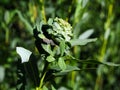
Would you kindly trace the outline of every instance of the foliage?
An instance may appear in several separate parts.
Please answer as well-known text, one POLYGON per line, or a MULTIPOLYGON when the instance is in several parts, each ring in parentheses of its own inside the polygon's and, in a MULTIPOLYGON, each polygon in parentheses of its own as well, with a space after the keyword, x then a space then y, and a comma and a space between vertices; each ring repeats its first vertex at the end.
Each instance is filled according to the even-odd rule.
POLYGON ((119 58, 120 53, 119 49, 120 43, 119 39, 120 37, 120 21, 119 17, 120 11, 119 1, 111 0, 53 0, 25 0, 27 1, 21 0, 17 1, 13 0, 0 0, 0 20, 1 21, 0 28, 0 87, 1 90, 15 90, 16 88, 20 88, 23 90, 26 88, 26 90, 31 90, 43 88, 43 90, 51 89, 54 90, 56 89, 61 90, 88 90, 86 89, 95 90, 119 90, 120 83, 119 82, 120 71, 120 67, 112 67, 115 66, 119 66, 120 63, 119 58), (32 51, 32 54, 29 59, 29 62, 21 63, 20 57, 16 54, 16 47, 25 47, 28 50, 32 51), (61 32, 56 32, 56 30, 61 30, 61 32), (68 34, 66 32, 65 28, 68 30, 68 34), (33 26, 34 28, 34 36, 33 33, 33 26), (36 46, 34 43, 35 40, 36 46), (68 27, 64 26, 68 25, 68 27))

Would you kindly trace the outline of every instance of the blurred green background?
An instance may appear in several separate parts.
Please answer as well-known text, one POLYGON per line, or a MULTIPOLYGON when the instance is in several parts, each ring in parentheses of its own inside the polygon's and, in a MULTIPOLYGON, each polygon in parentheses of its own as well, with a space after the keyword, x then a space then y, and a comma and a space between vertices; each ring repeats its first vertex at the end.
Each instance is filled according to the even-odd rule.
MULTIPOLYGON (((71 52, 72 52, 75 57, 84 60, 88 59, 92 59, 96 60, 103 61, 118 63, 120 64, 120 16, 120 1, 118 0, 0 0, 0 90, 15 90, 16 88, 17 76, 16 70, 17 72, 17 62, 18 56, 16 53, 16 46, 22 46, 30 50, 31 51, 36 52, 35 49, 34 40, 32 30, 36 22, 42 20, 46 21, 50 18, 60 17, 69 22, 73 27, 74 38, 79 38, 82 33, 90 30, 94 31, 89 35, 89 38, 98 38, 97 42, 87 44, 86 46, 81 46, 83 47, 78 46, 73 48, 71 52)), ((73 72, 69 74, 66 76, 60 81, 58 86, 59 90, 120 90, 120 67, 109 67, 104 65, 100 65, 94 70, 90 70, 91 65, 88 64, 84 65, 80 64, 79 66, 83 69, 88 67, 88 70, 83 70, 79 72, 73 72), (66 83, 63 83, 63 79, 64 81, 66 83)))

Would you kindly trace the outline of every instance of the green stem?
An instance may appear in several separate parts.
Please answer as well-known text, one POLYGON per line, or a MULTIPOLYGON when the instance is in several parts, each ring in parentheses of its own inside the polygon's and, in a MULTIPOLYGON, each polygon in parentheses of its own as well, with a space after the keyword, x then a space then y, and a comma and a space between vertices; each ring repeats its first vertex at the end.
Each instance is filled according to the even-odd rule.
POLYGON ((47 21, 46 20, 45 9, 44 4, 44 0, 39 0, 39 1, 41 5, 41 10, 42 18, 46 23, 47 21))
POLYGON ((75 84, 75 80, 76 72, 74 71, 72 71, 71 80, 71 86, 74 86, 75 84))
POLYGON ((46 60, 45 64, 41 77, 40 81, 39 90, 43 90, 42 89, 44 82, 45 77, 48 69, 48 62, 46 60))
POLYGON ((69 20, 71 13, 73 5, 75 1, 73 0, 71 2, 71 4, 68 9, 68 17, 66 17, 66 21, 70 21, 69 20))
POLYGON ((1 23, 3 28, 5 29, 5 43, 8 44, 9 42, 9 29, 5 23, 1 23))
MULTIPOLYGON (((111 20, 113 9, 113 3, 110 3, 108 7, 108 15, 107 19, 105 23, 105 28, 104 26, 105 32, 103 42, 103 44, 101 48, 99 59, 99 61, 104 62, 104 58, 106 53, 106 49, 108 48, 106 48, 108 43, 108 39, 110 30, 111 20)), ((103 83, 102 76, 102 67, 104 67, 100 65, 98 68, 98 74, 97 72, 98 75, 96 79, 96 82, 94 90, 102 90, 102 81, 103 83)))
POLYGON ((38 90, 42 90, 42 88, 44 81, 43 83, 46 73, 47 72, 45 72, 42 77, 40 81, 40 84, 38 90))

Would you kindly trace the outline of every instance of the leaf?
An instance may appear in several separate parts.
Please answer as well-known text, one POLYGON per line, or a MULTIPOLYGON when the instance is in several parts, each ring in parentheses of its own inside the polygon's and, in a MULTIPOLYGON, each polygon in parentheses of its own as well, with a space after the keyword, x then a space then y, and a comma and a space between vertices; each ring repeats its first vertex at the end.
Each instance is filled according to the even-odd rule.
POLYGON ((65 70, 60 72, 54 73, 55 76, 59 76, 67 74, 72 71, 77 71, 82 70, 75 66, 66 65, 66 69, 65 70))
POLYGON ((45 45, 47 44, 41 44, 42 48, 47 52, 50 54, 52 54, 51 46, 49 44, 45 45))
MULTIPOLYGON (((109 62, 102 62, 95 60, 76 60, 80 63, 87 64, 101 64, 109 66, 120 66, 120 64, 117 64, 109 62)), ((61 76, 66 74, 72 71, 78 71, 83 70, 79 68, 75 66, 66 65, 66 69, 63 71, 57 72, 52 75, 59 76, 61 76)), ((85 68, 88 69, 96 69, 94 68, 85 68)), ((58 71, 60 70, 58 69, 57 69, 58 71)), ((86 69, 82 69, 84 70, 86 69)))
POLYGON ((49 18, 48 23, 50 25, 52 25, 53 21, 53 19, 51 18, 49 18))
POLYGON ((86 4, 87 6, 88 0, 81 0, 82 2, 82 7, 85 8, 86 4))
POLYGON ((111 62, 102 62, 95 60, 77 60, 78 62, 83 63, 96 64, 103 64, 109 66, 120 66, 120 64, 116 64, 111 62))
POLYGON ((100 62, 103 64, 110 66, 120 66, 120 64, 116 64, 111 62, 100 62))
POLYGON ((44 34, 38 34, 38 37, 42 39, 45 39, 46 37, 45 38, 44 34))
POLYGON ((93 34, 94 30, 92 29, 90 29, 86 31, 79 36, 79 39, 86 39, 93 34))
POLYGON ((86 63, 91 64, 103 64, 109 66, 120 66, 120 64, 116 64, 111 62, 103 62, 96 60, 80 60, 74 57, 69 57, 72 59, 70 60, 75 60, 80 63, 84 63, 88 64, 86 63))
POLYGON ((45 23, 42 21, 41 22, 37 21, 36 26, 38 31, 42 34, 43 33, 41 29, 43 24, 45 23))
POLYGON ((55 55, 60 55, 60 47, 56 45, 57 46, 54 46, 52 53, 53 57, 55 55))
POLYGON ((4 19, 7 25, 8 24, 9 24, 11 20, 12 16, 11 18, 10 13, 9 11, 5 11, 4 18, 4 19))
POLYGON ((70 40, 70 42, 71 46, 80 45, 85 45, 90 42, 93 42, 97 40, 97 38, 93 38, 95 39, 74 39, 70 40))
POLYGON ((19 55, 20 55, 22 62, 22 63, 27 62, 28 62, 30 57, 32 53, 32 52, 22 47, 16 47, 16 50, 19 55))
POLYGON ((0 81, 1 83, 4 79, 5 75, 5 70, 1 65, 0 68, 0 81))
POLYGON ((80 70, 78 67, 74 66, 67 65, 67 67, 65 71, 61 71, 64 72, 70 72, 76 70, 80 70))
POLYGON ((52 90, 56 90, 54 86, 52 84, 51 86, 52 90))
POLYGON ((61 56, 58 60, 58 64, 61 69, 64 70, 66 69, 66 65, 64 60, 61 56))
POLYGON ((61 55, 62 57, 65 51, 65 41, 63 39, 60 43, 60 49, 61 55))
POLYGON ((55 61, 55 58, 54 57, 50 55, 51 56, 49 56, 45 59, 49 62, 51 62, 55 61))
POLYGON ((48 88, 44 85, 42 89, 39 90, 48 90, 48 88))

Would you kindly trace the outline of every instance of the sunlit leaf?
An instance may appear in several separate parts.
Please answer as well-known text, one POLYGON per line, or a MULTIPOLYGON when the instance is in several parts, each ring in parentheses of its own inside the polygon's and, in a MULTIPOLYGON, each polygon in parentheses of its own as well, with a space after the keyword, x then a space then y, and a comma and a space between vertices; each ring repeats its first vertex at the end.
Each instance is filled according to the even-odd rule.
POLYGON ((61 56, 58 60, 58 64, 61 69, 64 70, 66 69, 66 65, 64 60, 61 56))
POLYGON ((56 90, 54 86, 53 85, 51 86, 52 90, 56 90))
POLYGON ((72 46, 79 45, 85 45, 90 42, 94 42, 98 39, 95 38, 93 39, 76 39, 70 40, 70 42, 72 46))
POLYGON ((59 76, 67 74, 72 71, 78 71, 82 69, 80 69, 76 66, 74 66, 66 65, 66 69, 65 70, 60 72, 54 73, 55 76, 59 76))
POLYGON ((50 55, 51 56, 49 56, 45 59, 49 62, 51 62, 55 61, 55 58, 54 57, 50 55))
POLYGON ((41 44, 44 50, 50 54, 52 54, 51 47, 48 43, 47 45, 45 44, 41 44))
POLYGON ((0 81, 1 83, 4 79, 5 75, 5 70, 1 65, 0 68, 0 81))
POLYGON ((19 55, 20 55, 22 62, 22 63, 27 62, 28 62, 30 57, 32 53, 32 52, 22 47, 16 47, 16 50, 19 55))
POLYGON ((60 42, 60 49, 61 55, 62 57, 65 51, 65 41, 64 40, 60 42))
POLYGON ((53 19, 51 17, 48 21, 48 24, 51 25, 52 25, 53 21, 53 19))
POLYGON ((9 23, 11 18, 10 15, 9 11, 6 11, 4 17, 5 22, 8 24, 9 23))
POLYGON ((90 29, 86 31, 79 36, 79 39, 86 39, 90 37, 88 36, 91 36, 93 34, 94 30, 92 29, 90 29))
POLYGON ((42 89, 39 90, 48 90, 48 88, 44 85, 42 89))

